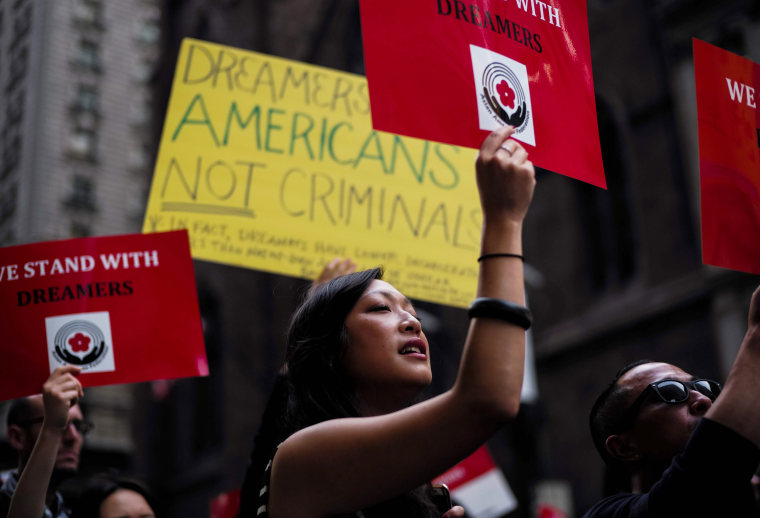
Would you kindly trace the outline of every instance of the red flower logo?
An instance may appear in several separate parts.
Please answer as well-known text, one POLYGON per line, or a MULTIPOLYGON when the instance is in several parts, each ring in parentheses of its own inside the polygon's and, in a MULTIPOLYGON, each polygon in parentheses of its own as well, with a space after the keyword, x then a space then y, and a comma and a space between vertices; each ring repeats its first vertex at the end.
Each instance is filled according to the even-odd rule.
POLYGON ((85 352, 89 349, 89 345, 91 341, 91 339, 83 334, 84 333, 79 332, 69 339, 68 342, 73 352, 85 352))
POLYGON ((510 108, 514 108, 514 102, 516 96, 514 92, 510 87, 506 80, 502 80, 497 86, 496 89, 500 96, 500 100, 501 104, 510 108))

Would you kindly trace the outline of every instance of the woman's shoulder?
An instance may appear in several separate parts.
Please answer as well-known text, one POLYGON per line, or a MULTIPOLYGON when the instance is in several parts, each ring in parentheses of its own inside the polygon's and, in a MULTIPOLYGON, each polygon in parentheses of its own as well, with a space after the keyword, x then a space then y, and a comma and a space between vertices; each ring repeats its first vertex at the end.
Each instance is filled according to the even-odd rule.
MULTIPOLYGON (((271 481, 271 472, 274 459, 274 455, 279 447, 278 446, 266 466, 261 484, 258 489, 256 511, 256 518, 268 518, 268 511, 269 489, 271 481)), ((349 514, 336 516, 332 518, 365 518, 364 514, 360 511, 349 514)))

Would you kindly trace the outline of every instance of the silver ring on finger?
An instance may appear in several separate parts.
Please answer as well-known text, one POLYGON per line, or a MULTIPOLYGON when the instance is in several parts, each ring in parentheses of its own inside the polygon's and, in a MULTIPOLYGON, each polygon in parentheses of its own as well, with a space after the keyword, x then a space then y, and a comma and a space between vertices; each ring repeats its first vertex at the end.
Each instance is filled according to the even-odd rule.
POLYGON ((508 153, 510 157, 513 156, 513 151, 506 146, 506 145, 499 146, 508 153))

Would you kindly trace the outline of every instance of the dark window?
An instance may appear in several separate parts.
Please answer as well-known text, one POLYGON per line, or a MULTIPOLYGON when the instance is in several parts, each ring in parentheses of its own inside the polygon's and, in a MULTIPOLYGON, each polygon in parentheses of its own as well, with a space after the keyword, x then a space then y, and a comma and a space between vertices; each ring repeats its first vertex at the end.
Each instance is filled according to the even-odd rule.
POLYGON ((74 110, 97 112, 99 107, 99 93, 97 88, 91 85, 83 84, 79 84, 77 88, 76 96, 73 105, 74 110))
POLYGON ((17 184, 14 183, 0 195, 0 225, 4 225, 15 215, 17 204, 17 184))
POLYGON ((92 212, 96 209, 95 203, 94 186, 92 181, 88 178, 81 176, 74 176, 69 197, 68 198, 65 203, 69 208, 80 209, 92 212))
POLYGON ((15 127, 6 127, 2 136, 2 168, 0 168, 0 179, 4 179, 13 173, 16 169, 21 160, 22 140, 19 133, 15 127))
POLYGON ((93 71, 98 72, 101 70, 100 50, 100 45, 92 40, 86 39, 80 39, 74 59, 74 65, 93 71))
POLYGON ((143 21, 140 25, 137 35, 137 39, 140 43, 147 44, 152 44, 157 43, 160 35, 160 28, 157 20, 153 19, 149 19, 143 21))
POLYGON ((85 223, 77 221, 71 221, 70 232, 71 237, 75 238, 79 238, 88 237, 92 235, 91 227, 85 223))
POLYGON ((16 7, 16 12, 13 21, 13 34, 11 46, 15 46, 18 42, 28 34, 31 26, 32 18, 32 3, 28 3, 20 8, 16 7))
POLYGON ((28 50, 26 45, 16 47, 12 52, 11 50, 8 74, 8 79, 6 84, 6 88, 8 91, 12 90, 17 83, 26 75, 28 63, 28 50))
POLYGON ((76 24, 84 27, 102 29, 103 27, 103 3, 97 0, 77 0, 73 13, 73 19, 76 24))

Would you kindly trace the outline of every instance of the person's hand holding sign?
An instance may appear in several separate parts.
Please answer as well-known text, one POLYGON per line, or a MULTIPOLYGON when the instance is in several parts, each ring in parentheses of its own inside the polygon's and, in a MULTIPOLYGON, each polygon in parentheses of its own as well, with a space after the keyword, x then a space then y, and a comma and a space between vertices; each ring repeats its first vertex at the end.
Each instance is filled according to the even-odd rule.
POLYGON ((504 126, 489 135, 483 143, 476 161, 477 180, 485 224, 501 222, 520 223, 524 219, 531 201, 535 184, 535 174, 533 164, 528 158, 527 152, 518 141, 508 138, 516 131, 510 126, 504 126))
POLYGON ((536 181, 534 167, 522 145, 509 137, 515 132, 512 126, 503 126, 490 134, 483 142, 476 160, 476 177, 483 216, 481 254, 478 260, 481 264, 481 270, 485 275, 479 281, 481 296, 492 297, 498 292, 497 281, 524 304, 524 295, 513 288, 523 282, 522 255, 522 224, 531 202, 536 181))
POLYGON ((60 432, 69 426, 69 409, 77 404, 79 398, 83 396, 83 390, 80 382, 75 376, 81 372, 81 368, 73 365, 67 365, 55 369, 43 386, 43 396, 44 414, 43 429, 60 432))
MULTIPOLYGON (((81 367, 67 365, 55 369, 43 386, 42 396, 44 412, 41 429, 39 429, 34 448, 22 471, 11 501, 8 518, 32 516, 42 516, 45 510, 46 495, 51 476, 59 455, 63 455, 62 464, 72 464, 71 468, 76 469, 78 462, 78 451, 75 458, 69 459, 65 457, 67 449, 63 445, 66 441, 67 434, 80 434, 79 429, 69 430, 72 425, 70 421, 71 412, 79 410, 74 408, 83 394, 82 385, 76 377, 81 371, 81 367)), ((81 436, 77 439, 81 446, 81 436)))

